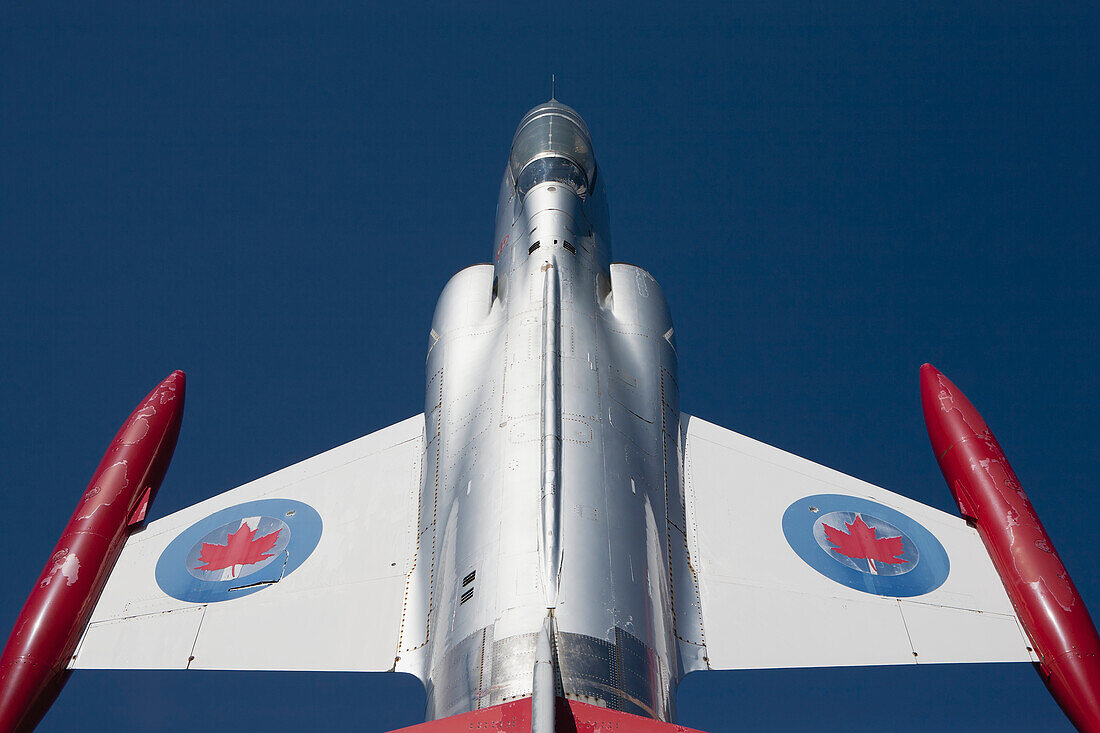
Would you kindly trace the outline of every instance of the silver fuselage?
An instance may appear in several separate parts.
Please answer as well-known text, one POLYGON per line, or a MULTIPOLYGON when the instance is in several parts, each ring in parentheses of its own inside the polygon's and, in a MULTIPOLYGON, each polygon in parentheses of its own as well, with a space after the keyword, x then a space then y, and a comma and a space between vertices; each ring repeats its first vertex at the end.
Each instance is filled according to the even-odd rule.
POLYGON ((428 683, 428 719, 440 718, 531 695, 537 635, 552 612, 555 664, 562 696, 664 720, 673 715, 673 690, 684 673, 698 665, 702 644, 697 585, 687 557, 681 475, 680 420, 675 341, 667 304, 659 286, 644 269, 611 262, 606 199, 599 174, 582 193, 549 179, 519 193, 512 171, 506 171, 498 203, 493 265, 475 265, 455 274, 440 295, 429 338, 424 448, 415 564, 408 579, 397 671, 412 672, 428 683))

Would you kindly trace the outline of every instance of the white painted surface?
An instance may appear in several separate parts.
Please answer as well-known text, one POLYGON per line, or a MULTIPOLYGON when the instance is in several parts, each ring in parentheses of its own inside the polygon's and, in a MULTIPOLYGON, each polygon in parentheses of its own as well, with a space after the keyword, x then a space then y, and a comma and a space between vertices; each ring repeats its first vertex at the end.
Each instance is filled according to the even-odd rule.
POLYGON ((940 607, 911 602, 904 604, 905 622, 912 638, 917 663, 940 663, 961 661, 994 662, 1033 661, 1026 651, 1027 640, 1015 616, 940 607), (964 660, 957 659, 960 650, 966 650, 969 656, 964 660))
POLYGON ((103 621, 90 625, 78 648, 77 663, 72 664, 72 668, 185 669, 204 613, 204 608, 200 606, 119 619, 103 621))
POLYGON ((1033 660, 1003 587, 976 531, 961 519, 688 415, 680 422, 685 433, 685 493, 688 506, 688 537, 693 563, 698 572, 706 648, 710 669, 728 669, 1033 660), (936 536, 949 554, 951 572, 942 586, 925 595, 896 599, 855 591, 822 575, 805 563, 787 544, 781 526, 784 512, 794 501, 813 494, 848 494, 881 503, 913 518, 936 536))
POLYGON ((422 453, 423 416, 416 416, 155 521, 128 541, 101 598, 71 667, 78 668, 185 668, 189 668, 230 669, 385 671, 393 667, 398 643, 406 574, 410 569, 422 453), (184 602, 163 594, 153 578, 158 558, 170 542, 197 521, 221 509, 261 498, 295 499, 311 505, 322 517, 323 531, 317 548, 299 568, 268 588, 236 600, 199 604, 184 602))

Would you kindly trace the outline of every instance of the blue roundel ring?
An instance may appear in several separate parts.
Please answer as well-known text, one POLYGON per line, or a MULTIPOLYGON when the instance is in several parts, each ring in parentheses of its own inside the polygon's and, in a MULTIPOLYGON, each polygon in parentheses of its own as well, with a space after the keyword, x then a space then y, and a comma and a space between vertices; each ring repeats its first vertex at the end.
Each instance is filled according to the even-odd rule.
POLYGON ((323 524, 319 513, 307 504, 289 499, 264 499, 236 505, 216 512, 195 523, 178 535, 162 552, 156 566, 155 580, 163 592, 182 601, 204 603, 238 599, 267 588, 296 570, 314 551, 321 537, 323 524))
POLYGON ((855 590, 882 596, 907 597, 923 595, 940 587, 949 576, 950 564, 946 550, 932 533, 913 519, 887 506, 862 498, 836 494, 820 494, 799 499, 788 507, 782 518, 783 533, 789 545, 800 558, 816 571, 832 580, 855 590))

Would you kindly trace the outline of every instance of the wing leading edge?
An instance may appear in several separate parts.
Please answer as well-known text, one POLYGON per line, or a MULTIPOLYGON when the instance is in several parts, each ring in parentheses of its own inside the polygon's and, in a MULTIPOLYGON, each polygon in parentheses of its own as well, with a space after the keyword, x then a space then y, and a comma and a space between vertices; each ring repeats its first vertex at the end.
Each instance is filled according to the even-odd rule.
POLYGON ((689 547, 698 578, 708 669, 737 669, 929 663, 1035 661, 1022 628, 976 530, 961 519, 686 414, 682 426, 689 547))
POLYGON ((393 668, 400 630, 405 580, 415 550, 409 530, 416 518, 424 420, 420 414, 160 519, 129 538, 70 665, 77 669, 166 669, 387 671, 393 668))

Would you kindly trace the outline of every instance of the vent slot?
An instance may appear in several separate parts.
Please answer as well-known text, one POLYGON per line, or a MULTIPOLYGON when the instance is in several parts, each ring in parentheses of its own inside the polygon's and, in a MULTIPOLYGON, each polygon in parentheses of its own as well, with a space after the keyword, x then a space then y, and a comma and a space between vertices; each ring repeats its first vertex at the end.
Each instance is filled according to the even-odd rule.
POLYGON ((567 241, 564 241, 564 247, 574 255, 577 253, 576 247, 567 241))
POLYGON ((470 588, 463 592, 460 598, 460 605, 464 605, 467 601, 471 600, 474 594, 474 588, 470 588))
POLYGON ((230 587, 227 591, 237 591, 270 585, 277 583, 281 579, 275 579, 273 580, 260 581, 240 586, 230 587))
POLYGON ((476 575, 476 570, 469 572, 465 577, 462 582, 462 587, 464 588, 474 582, 476 575))
POLYGON ((536 249, 538 249, 540 245, 540 241, 537 241, 529 247, 529 254, 533 253, 536 249))

